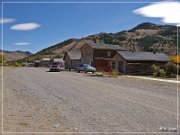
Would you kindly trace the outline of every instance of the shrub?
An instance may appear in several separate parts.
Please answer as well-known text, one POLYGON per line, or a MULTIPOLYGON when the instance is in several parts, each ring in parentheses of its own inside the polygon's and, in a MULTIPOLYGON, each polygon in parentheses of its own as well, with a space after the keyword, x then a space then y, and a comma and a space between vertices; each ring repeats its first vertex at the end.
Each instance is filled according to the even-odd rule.
POLYGON ((166 74, 167 77, 175 77, 177 73, 177 68, 176 64, 172 63, 173 62, 168 62, 168 63, 164 65, 164 67, 166 74))
POLYGON ((175 29, 170 28, 172 29, 169 29, 161 30, 157 33, 163 36, 167 36, 176 35, 177 32, 175 27, 175 29))
POLYGON ((160 69, 159 72, 159 76, 162 77, 166 77, 166 71, 165 73, 164 69, 160 69))
POLYGON ((4 66, 5 63, 6 66, 7 62, 7 61, 4 55, 1 54, 0 57, 0 64, 1 62, 4 66))
POLYGON ((156 65, 152 65, 151 67, 153 74, 154 77, 175 77, 177 73, 177 68, 175 64, 171 62, 169 62, 166 64, 161 68, 160 67, 156 65))
POLYGON ((13 66, 17 67, 21 67, 22 65, 22 64, 18 62, 14 62, 13 66))
POLYGON ((153 64, 151 67, 153 74, 154 77, 156 77, 160 76, 159 69, 160 71, 160 67, 156 65, 153 64))
POLYGON ((103 42, 104 40, 104 43, 108 44, 112 44, 113 42, 113 36, 106 33, 102 33, 100 34, 100 38, 103 42))
POLYGON ((96 75, 99 76, 103 76, 104 75, 104 71, 103 68, 99 67, 96 69, 96 75))
POLYGON ((118 71, 114 70, 110 72, 108 72, 108 75, 111 77, 118 77, 119 73, 118 71))
POLYGON ((157 43, 159 43, 159 44, 163 42, 165 40, 160 37, 154 36, 152 36, 154 35, 150 36, 149 35, 144 37, 140 39, 135 40, 137 41, 139 46, 143 48, 144 48, 145 51, 150 51, 150 49, 148 48, 153 47, 151 46, 157 43))

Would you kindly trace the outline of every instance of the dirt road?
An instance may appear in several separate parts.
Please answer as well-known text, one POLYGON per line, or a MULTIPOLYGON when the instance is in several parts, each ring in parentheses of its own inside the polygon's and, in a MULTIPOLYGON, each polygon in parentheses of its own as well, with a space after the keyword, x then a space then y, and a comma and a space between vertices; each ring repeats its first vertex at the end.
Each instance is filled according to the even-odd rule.
POLYGON ((74 132, 75 134, 79 132, 161 132, 160 127, 172 128, 176 128, 177 124, 177 84, 138 79, 127 77, 112 78, 104 77, 97 77, 89 74, 70 72, 65 71, 60 73, 46 72, 47 69, 31 68, 23 67, 25 68, 14 68, 4 71, 3 107, 3 131, 6 132, 74 132))

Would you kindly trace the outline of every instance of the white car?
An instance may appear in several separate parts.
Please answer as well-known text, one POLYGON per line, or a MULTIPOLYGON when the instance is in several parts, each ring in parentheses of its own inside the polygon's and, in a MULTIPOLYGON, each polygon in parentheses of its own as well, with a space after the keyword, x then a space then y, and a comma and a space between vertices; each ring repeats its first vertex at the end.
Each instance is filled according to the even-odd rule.
POLYGON ((95 71, 96 73, 96 68, 91 66, 87 64, 79 64, 76 69, 78 72, 79 73, 81 72, 79 71, 84 71, 85 73, 90 72, 94 73, 95 71))

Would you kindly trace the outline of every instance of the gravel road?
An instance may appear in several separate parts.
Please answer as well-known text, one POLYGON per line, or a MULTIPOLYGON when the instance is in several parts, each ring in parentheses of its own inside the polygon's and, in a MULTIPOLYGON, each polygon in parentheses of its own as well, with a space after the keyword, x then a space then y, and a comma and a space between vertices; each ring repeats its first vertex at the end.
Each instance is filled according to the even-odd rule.
POLYGON ((24 67, 22 68, 10 68, 4 70, 4 78, 3 85, 4 83, 3 96, 3 131, 6 132, 74 132, 74 134, 80 134, 77 132, 156 132, 161 132, 160 128, 164 127, 172 129, 177 127, 177 85, 172 83, 160 82, 133 78, 122 76, 117 78, 101 77, 97 77, 91 74, 80 73, 63 71, 64 72, 47 72, 48 69, 42 68, 32 68, 24 67))

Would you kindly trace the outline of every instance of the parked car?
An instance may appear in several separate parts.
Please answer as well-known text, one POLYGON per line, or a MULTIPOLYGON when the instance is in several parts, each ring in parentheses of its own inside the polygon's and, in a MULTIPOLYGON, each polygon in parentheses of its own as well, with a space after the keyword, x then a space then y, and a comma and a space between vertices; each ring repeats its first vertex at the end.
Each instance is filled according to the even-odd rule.
POLYGON ((96 68, 91 66, 87 64, 79 64, 76 69, 79 74, 81 72, 79 71, 84 71, 85 73, 90 72, 94 73, 96 70, 96 68))
POLYGON ((66 69, 65 68, 64 62, 53 62, 50 66, 50 70, 48 71, 57 71, 59 72, 66 69))

